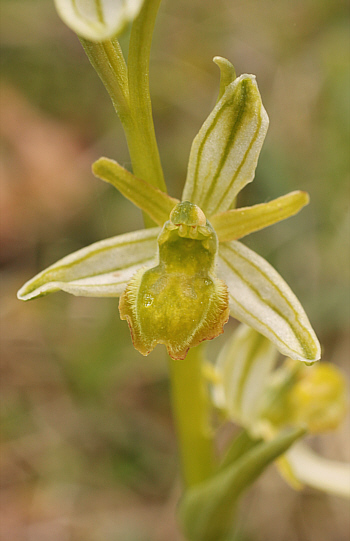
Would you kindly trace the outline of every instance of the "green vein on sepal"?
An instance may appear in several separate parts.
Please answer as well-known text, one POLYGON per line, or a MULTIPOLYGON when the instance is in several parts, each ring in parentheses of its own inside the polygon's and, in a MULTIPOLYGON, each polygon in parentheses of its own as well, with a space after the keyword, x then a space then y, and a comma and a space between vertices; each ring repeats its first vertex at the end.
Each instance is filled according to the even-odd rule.
POLYGON ((240 496, 260 475, 266 468, 271 463, 290 448, 292 444, 306 433, 302 428, 285 430, 281 434, 271 441, 258 443, 231 464, 206 481, 188 490, 180 502, 179 509, 179 517, 184 531, 189 541, 223 541, 231 530, 232 521, 240 496))
POLYGON ((224 242, 238 239, 288 218, 298 213, 303 207, 309 203, 309 196, 306 192, 300 191, 295 191, 266 203, 259 204, 248 207, 243 207, 226 211, 212 216, 210 220, 218 236, 220 242, 224 242))
POLYGON ((171 197, 162 191, 143 180, 136 177, 116 162, 107 158, 102 157, 93 164, 92 169, 93 173, 99 178, 111 184, 116 188, 128 199, 138 207, 149 215, 154 222, 161 226, 169 219, 170 212, 180 200, 171 197))

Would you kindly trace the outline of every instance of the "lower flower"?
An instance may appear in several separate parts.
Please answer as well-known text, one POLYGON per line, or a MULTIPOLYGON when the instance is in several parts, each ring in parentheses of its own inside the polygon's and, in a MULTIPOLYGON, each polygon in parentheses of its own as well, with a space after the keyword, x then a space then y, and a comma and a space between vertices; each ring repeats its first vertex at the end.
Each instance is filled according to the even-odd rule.
MULTIPOLYGON (((240 324, 219 355, 214 376, 208 371, 209 378, 213 381, 213 401, 226 414, 227 418, 244 427, 253 438, 262 438, 266 441, 272 441, 288 427, 303 428, 310 434, 318 434, 333 430, 339 426, 346 415, 348 404, 344 377, 334 365, 322 361, 310 367, 288 359, 277 369, 277 350, 267 339, 252 329, 240 324)), ((302 443, 296 443, 286 454, 277 460, 277 465, 284 478, 295 488, 301 488, 304 483, 332 493, 350 498, 350 465, 327 460, 319 456, 302 443)))

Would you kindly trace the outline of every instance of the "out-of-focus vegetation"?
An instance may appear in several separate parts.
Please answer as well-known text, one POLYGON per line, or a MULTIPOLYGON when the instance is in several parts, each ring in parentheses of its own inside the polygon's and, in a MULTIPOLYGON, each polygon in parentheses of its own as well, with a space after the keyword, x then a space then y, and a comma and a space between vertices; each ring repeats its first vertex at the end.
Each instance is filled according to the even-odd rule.
MULTIPOLYGON (((104 88, 88 62, 76 36, 65 27, 56 14, 51 0, 1 0, 2 77, 0 107, 1 117, 1 395, 1 541, 180 541, 173 516, 179 491, 175 438, 171 419, 165 350, 160 346, 146 359, 133 350, 126 324, 118 319, 117 300, 76 298, 60 293, 25 305, 16 300, 15 293, 26 279, 66 254, 96 240, 142 227, 141 214, 111 187, 95 179, 90 172, 91 161, 104 154, 127 166, 130 162, 121 127, 104 88)), ((160 11, 152 50, 151 83, 156 130, 170 194, 181 196, 191 142, 215 101, 220 73, 211 58, 219 54, 233 62, 238 73, 255 73, 271 123, 254 182, 244 190, 239 203, 243 205, 266 201, 297 188, 310 192, 311 204, 297 217, 250 237, 247 243, 274 264, 300 298, 323 345, 325 359, 345 369, 350 351, 345 335, 349 316, 349 215, 348 211, 349 131, 349 31, 347 3, 341 0, 266 0, 165 0, 160 11)), ((350 525, 349 510, 343 501, 309 490, 295 494, 271 469, 248 495, 241 510, 237 541, 346 541, 350 525)), ((314 442, 318 450, 329 458, 350 459, 349 431, 344 429, 314 442)), ((210 345, 214 349, 225 340, 225 335, 210 345)))

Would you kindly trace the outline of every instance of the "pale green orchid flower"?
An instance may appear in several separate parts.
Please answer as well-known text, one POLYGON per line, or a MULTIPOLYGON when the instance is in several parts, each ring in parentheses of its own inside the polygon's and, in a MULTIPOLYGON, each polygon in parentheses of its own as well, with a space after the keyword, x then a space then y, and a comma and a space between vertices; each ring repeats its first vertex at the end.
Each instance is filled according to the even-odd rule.
POLYGON ((143 4, 144 0, 54 0, 57 11, 63 21, 75 32, 81 37, 94 42, 101 42, 116 36, 122 32, 128 23, 130 23, 138 14, 143 4))
MULTIPOLYGON (((253 329, 241 324, 221 351, 217 360, 214 372, 208 373, 213 384, 213 399, 216 406, 223 411, 226 417, 245 428, 250 436, 255 440, 262 438, 267 441, 272 440, 287 427, 297 427, 304 428, 308 434, 320 434, 337 428, 345 417, 348 407, 345 379, 341 372, 332 364, 324 362, 309 366, 287 359, 283 365, 276 369, 278 351, 272 343, 253 329)), ((304 442, 296 442, 276 463, 280 472, 293 488, 300 489, 304 484, 339 496, 350 498, 350 464, 328 460, 316 454, 304 442)))
POLYGON ((261 229, 297 213, 309 201, 306 192, 293 192, 267 203, 239 209, 232 208, 239 192, 253 179, 258 158, 268 127, 268 117, 262 103, 254 75, 243 74, 236 79, 231 63, 217 56, 215 60, 222 71, 219 100, 201 128, 192 145, 182 203, 133 175, 110 159, 101 158, 92 166, 95 175, 112 184, 125 196, 150 216, 158 227, 134 232, 101 241, 67 256, 39 274, 21 288, 17 296, 25 301, 61 290, 77 295, 121 297, 120 306, 122 318, 128 320, 135 346, 145 355, 158 343, 165 343, 172 358, 183 359, 189 348, 220 333, 229 315, 250 326, 271 340, 283 354, 297 360, 313 362, 320 358, 320 346, 303 308, 286 283, 268 262, 237 240, 250 233, 261 229))

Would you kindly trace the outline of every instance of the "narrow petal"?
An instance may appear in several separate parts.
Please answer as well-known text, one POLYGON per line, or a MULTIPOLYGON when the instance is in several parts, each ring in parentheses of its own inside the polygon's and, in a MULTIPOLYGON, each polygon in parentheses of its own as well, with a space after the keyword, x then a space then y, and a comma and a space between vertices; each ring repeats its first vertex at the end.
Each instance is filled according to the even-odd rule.
POLYGON ((92 41, 104 41, 114 36, 122 31, 126 25, 136 17, 142 6, 144 0, 55 0, 56 9, 63 21, 75 32, 80 36, 92 41))
POLYGON ((98 177, 116 187, 122 194, 150 216, 154 222, 161 226, 167 221, 172 210, 179 201, 175 199, 143 180, 139 179, 125 169, 116 162, 110 159, 102 157, 93 164, 92 169, 94 174, 98 177))
POLYGON ((302 483, 326 492, 347 498, 350 498, 350 464, 329 460, 318 455, 302 443, 297 443, 288 451, 285 457, 289 463, 295 477, 302 483))
POLYGON ((248 183, 253 180, 258 158, 268 126, 268 118, 262 102, 254 76, 245 74, 240 76, 227 86, 223 95, 203 125, 193 142, 190 155, 187 178, 182 198, 197 204, 209 218, 215 214, 229 209, 239 191, 248 183))
POLYGON ((236 421, 245 426, 252 427, 258 416, 262 397, 265 391, 265 386, 269 375, 277 360, 277 350, 272 342, 252 328, 241 324, 221 351, 217 361, 217 368, 222 377, 225 399, 225 406, 231 419, 236 421))
POLYGON ((218 263, 218 274, 226 283, 229 289, 230 307, 231 315, 255 329, 274 343, 281 353, 294 359, 309 362, 317 361, 320 357, 320 346, 316 336, 301 305, 289 287, 272 266, 264 259, 238 241, 220 244, 218 263))
POLYGON ((37 275, 23 286, 18 293, 18 298, 22 300, 29 300, 60 290, 76 295, 91 296, 118 296, 124 291, 126 284, 138 269, 152 264, 157 252, 157 239, 159 232, 159 228, 153 228, 134 232, 97 242, 65 257, 37 275))
POLYGON ((303 207, 309 203, 309 197, 307 193, 302 191, 295 191, 269 202, 252 206, 229 210, 215 215, 211 217, 211 222, 218 236, 220 242, 224 242, 241 238, 249 234, 262 229, 297 214, 303 207))

